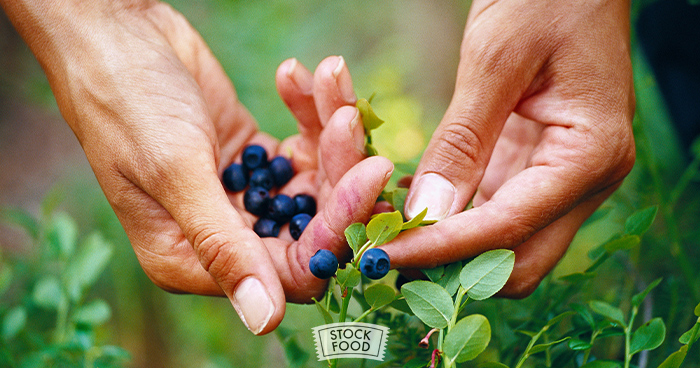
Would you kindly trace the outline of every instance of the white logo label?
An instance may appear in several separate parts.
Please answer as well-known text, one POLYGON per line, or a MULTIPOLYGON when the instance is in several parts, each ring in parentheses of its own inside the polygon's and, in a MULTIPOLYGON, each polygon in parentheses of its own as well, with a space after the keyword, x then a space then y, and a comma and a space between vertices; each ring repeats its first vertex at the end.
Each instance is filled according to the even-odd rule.
POLYGON ((389 330, 388 327, 365 323, 345 322, 347 323, 336 323, 319 326, 312 329, 314 334, 319 361, 328 359, 349 358, 359 358, 383 361, 384 351, 389 330))

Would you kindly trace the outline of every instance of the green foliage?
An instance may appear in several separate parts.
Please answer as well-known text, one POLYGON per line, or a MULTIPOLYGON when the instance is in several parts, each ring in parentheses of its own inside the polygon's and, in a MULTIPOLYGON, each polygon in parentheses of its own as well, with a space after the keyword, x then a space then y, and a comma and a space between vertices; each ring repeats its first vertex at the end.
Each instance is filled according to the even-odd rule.
POLYGON ((10 367, 50 366, 73 367, 123 367, 130 359, 130 354, 122 348, 111 345, 100 345, 95 333, 111 318, 112 309, 106 301, 98 298, 88 300, 87 293, 102 274, 112 255, 112 245, 98 232, 94 231, 81 239, 76 221, 65 212, 53 212, 57 204, 46 199, 42 218, 35 218, 27 212, 16 210, 5 210, 4 219, 23 228, 33 241, 31 252, 38 255, 37 259, 21 258, 5 261, 0 258, 2 270, 2 292, 4 296, 0 302, 0 314, 2 342, 0 346, 0 365, 10 367), (13 290, 12 285, 20 286, 13 290))

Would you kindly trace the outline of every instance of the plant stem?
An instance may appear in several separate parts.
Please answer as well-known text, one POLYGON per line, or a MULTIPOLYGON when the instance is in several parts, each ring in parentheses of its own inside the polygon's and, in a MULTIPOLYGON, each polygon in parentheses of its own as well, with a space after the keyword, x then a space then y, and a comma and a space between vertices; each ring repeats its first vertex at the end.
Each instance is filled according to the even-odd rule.
POLYGON ((638 307, 634 306, 632 309, 630 318, 629 323, 625 326, 624 330, 625 334, 625 359, 624 368, 629 368, 631 359, 630 351, 631 337, 634 321, 638 311, 638 307))
POLYGON ((460 284, 455 301, 455 305, 453 314, 449 323, 447 327, 447 332, 448 332, 455 326, 459 312, 461 311, 462 301, 462 300, 467 292, 466 288, 465 290, 460 284))
POLYGON ((350 300, 352 297, 352 291, 347 288, 344 288, 343 293, 343 300, 339 316, 339 322, 342 323, 346 321, 347 312, 350 300))
POLYGON ((353 322, 358 322, 365 318, 366 316, 370 314, 370 313, 375 311, 375 309, 371 308, 367 310, 366 310, 363 314, 356 318, 353 322))
POLYGON ((358 251, 353 262, 353 266, 358 269, 359 263, 363 253, 373 245, 375 244, 370 241, 369 239, 358 251))

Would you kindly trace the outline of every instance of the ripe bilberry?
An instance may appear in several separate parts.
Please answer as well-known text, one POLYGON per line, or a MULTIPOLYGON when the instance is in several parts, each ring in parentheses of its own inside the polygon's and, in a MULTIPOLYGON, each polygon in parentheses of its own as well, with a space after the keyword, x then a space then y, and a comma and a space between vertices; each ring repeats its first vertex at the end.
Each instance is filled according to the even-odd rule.
POLYGON ((267 154, 265 150, 262 146, 256 145, 248 145, 244 150, 242 154, 242 160, 243 164, 247 169, 252 171, 257 168, 267 166, 267 154))
POLYGON ((244 195, 244 205, 247 211, 257 216, 261 217, 267 213, 268 207, 270 201, 270 197, 269 192, 265 188, 259 187, 252 187, 247 190, 244 195))
POLYGON ((280 226, 278 223, 273 220, 265 218, 259 218, 254 225, 253 229, 258 236, 263 237, 275 237, 279 236, 280 226))
POLYGON ((296 206, 294 200, 290 197, 283 194, 279 194, 274 197, 270 199, 268 210, 266 217, 274 220, 280 223, 284 223, 288 222, 293 217, 296 212, 296 206))
POLYGON ((250 177, 249 182, 251 187, 260 187, 270 190, 274 187, 274 179, 271 171, 266 168, 257 168, 250 173, 250 177))
POLYGON ((289 230, 291 235, 294 240, 298 240, 308 224, 312 218, 311 216, 305 213, 301 213, 294 215, 290 221, 289 226, 289 230))
POLYGON ((331 251, 324 249, 319 249, 310 259, 309 264, 309 268, 312 274, 316 277, 320 279, 327 279, 331 277, 336 273, 338 266, 338 261, 336 256, 331 251))
POLYGON ((282 156, 275 156, 269 163, 269 169, 271 172, 274 179, 274 182, 277 187, 281 187, 291 180, 294 175, 294 171, 291 163, 288 159, 282 156))
POLYGON ((312 216, 316 214, 317 208, 315 198, 307 194, 298 194, 294 196, 295 205, 296 203, 297 213, 304 213, 308 214, 312 216))
POLYGON ((247 172, 241 164, 233 163, 224 170, 222 177, 223 182, 226 189, 232 192, 239 192, 243 190, 247 186, 248 182, 247 176, 248 178, 247 172))
POLYGON ((364 275, 371 279, 379 279, 385 276, 390 269, 390 261, 388 255, 384 250, 377 248, 373 248, 364 252, 360 261, 359 268, 364 275))

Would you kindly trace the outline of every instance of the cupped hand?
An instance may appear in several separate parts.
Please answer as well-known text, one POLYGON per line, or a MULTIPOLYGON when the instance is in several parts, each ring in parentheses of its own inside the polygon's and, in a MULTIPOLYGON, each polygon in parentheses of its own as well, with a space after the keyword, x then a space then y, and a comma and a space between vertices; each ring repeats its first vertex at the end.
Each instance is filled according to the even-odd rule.
POLYGON ((308 261, 318 248, 330 249, 341 258, 349 256, 342 231, 351 223, 369 219, 376 199, 394 167, 383 158, 363 159, 363 132, 348 71, 341 57, 329 57, 319 65, 314 75, 294 59, 284 61, 276 77, 279 93, 298 121, 301 134, 281 143, 258 130, 253 118, 238 100, 232 84, 200 36, 181 15, 165 3, 98 1, 63 7, 54 3, 21 1, 3 4, 46 71, 64 117, 77 136, 105 194, 120 221, 146 274, 161 288, 174 292, 227 296, 248 328, 257 335, 272 331, 280 322, 285 312, 285 301, 306 302, 323 294, 327 284, 308 273, 308 261), (304 192, 316 197, 320 209, 297 242, 284 230, 279 238, 259 238, 251 228, 254 218, 242 208, 241 194, 226 193, 220 181, 223 170, 238 158, 244 146, 255 143, 264 146, 270 156, 279 154, 290 157, 298 174, 279 191, 291 195, 304 192))
POLYGON ((511 248, 517 253, 515 268, 501 295, 520 298, 530 294, 561 258, 582 223, 618 187, 633 165, 635 152, 631 124, 634 108, 634 99, 629 46, 629 1, 552 2, 548 1, 474 0, 465 30, 454 96, 418 167, 409 191, 405 209, 409 218, 428 207, 428 218, 442 220, 433 225, 402 234, 384 248, 391 257, 392 265, 399 268, 425 268, 465 259, 494 248, 511 248), (474 208, 464 211, 473 197, 474 208))

